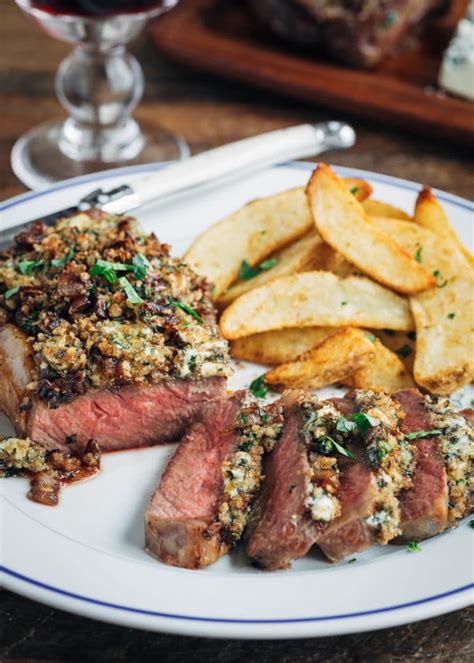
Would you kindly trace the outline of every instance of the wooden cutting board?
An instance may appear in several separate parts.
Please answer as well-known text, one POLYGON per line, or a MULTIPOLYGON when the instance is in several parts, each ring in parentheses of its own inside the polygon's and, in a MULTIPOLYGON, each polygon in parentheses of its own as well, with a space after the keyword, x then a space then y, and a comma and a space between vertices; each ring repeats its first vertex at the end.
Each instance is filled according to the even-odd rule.
POLYGON ((351 114, 367 118, 381 125, 388 124, 438 138, 442 138, 465 144, 474 144, 474 103, 450 96, 439 89, 436 82, 442 55, 457 22, 462 16, 466 7, 466 0, 455 0, 449 14, 431 23, 423 37, 398 54, 388 57, 378 68, 368 71, 354 70, 335 64, 315 53, 292 47, 272 36, 256 22, 243 0, 182 0, 178 7, 152 25, 153 38, 158 48, 172 59, 196 68, 237 80, 336 111, 338 119, 351 114))

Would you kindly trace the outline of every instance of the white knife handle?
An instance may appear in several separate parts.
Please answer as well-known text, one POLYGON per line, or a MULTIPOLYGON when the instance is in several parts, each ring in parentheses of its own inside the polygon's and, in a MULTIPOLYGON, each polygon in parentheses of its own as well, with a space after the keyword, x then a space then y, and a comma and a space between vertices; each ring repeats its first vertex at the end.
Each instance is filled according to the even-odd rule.
POLYGON ((316 155, 326 150, 350 147, 355 143, 355 133, 348 124, 333 121, 319 124, 305 124, 285 129, 270 132, 222 146, 202 153, 183 161, 175 163, 161 170, 133 182, 133 190, 136 195, 138 206, 163 197, 213 180, 259 169, 293 159, 316 155))

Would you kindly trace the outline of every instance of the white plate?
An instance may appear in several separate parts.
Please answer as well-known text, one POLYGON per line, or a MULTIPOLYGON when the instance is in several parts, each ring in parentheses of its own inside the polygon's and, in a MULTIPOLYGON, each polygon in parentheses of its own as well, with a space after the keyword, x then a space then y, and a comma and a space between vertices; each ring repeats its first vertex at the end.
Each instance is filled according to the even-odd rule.
MULTIPOLYGON (((457 529, 422 544, 422 552, 414 553, 397 546, 375 547, 357 556, 357 563, 331 565, 314 553, 295 563, 290 571, 266 573, 252 569, 239 549, 204 571, 191 571, 167 567, 148 556, 143 549, 143 513, 165 463, 173 452, 173 444, 144 450, 116 453, 104 457, 102 474, 91 481, 63 489, 59 507, 50 508, 28 501, 26 480, 0 481, 2 534, 1 551, 5 587, 33 599, 80 615, 139 628, 191 635, 244 638, 286 638, 340 634, 392 626, 442 614, 468 605, 472 599, 472 531, 464 520, 457 529)), ((294 162, 210 191, 189 196, 138 215, 147 231, 153 230, 179 254, 202 229, 249 200, 305 183, 312 165, 294 162)), ((93 175, 59 184, 49 190, 25 194, 4 204, 4 228, 70 205, 92 188, 130 181, 150 166, 93 175)), ((367 178, 375 188, 375 196, 411 211, 420 185, 366 172, 339 168, 341 175, 367 178)), ((473 205, 458 197, 437 192, 452 222, 467 245, 472 226, 473 205)), ((253 365, 236 371, 231 387, 244 386, 262 370, 253 365)), ((12 432, 4 418, 0 424, 3 433, 12 432)), ((461 399, 466 405, 472 396, 466 389, 461 399)))

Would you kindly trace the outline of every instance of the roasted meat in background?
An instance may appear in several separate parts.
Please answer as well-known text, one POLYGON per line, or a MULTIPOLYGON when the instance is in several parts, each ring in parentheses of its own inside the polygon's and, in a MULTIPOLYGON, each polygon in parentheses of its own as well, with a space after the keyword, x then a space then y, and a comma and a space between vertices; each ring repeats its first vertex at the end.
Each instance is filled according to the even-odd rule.
POLYGON ((94 210, 59 222, 52 228, 38 222, 16 237, 14 246, 0 257, 0 380, 5 387, 0 394, 0 406, 10 419, 19 435, 25 435, 49 448, 57 448, 69 443, 69 448, 83 449, 89 439, 95 439, 103 451, 154 444, 179 439, 204 402, 223 395, 228 367, 227 346, 219 332, 207 282, 178 260, 169 256, 169 246, 160 243, 154 235, 143 235, 131 218, 113 216, 94 210))
POLYGON ((276 34, 294 43, 324 52, 336 60, 353 67, 371 67, 379 63, 383 57, 402 46, 411 30, 420 24, 427 15, 436 10, 443 10, 450 4, 449 0, 277 0, 249 0, 249 4, 259 20, 276 34))

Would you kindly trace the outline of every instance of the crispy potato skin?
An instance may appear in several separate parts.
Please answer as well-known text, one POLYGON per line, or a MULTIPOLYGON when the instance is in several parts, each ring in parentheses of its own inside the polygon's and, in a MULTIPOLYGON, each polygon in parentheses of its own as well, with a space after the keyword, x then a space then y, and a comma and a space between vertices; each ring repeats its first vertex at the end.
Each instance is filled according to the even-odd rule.
POLYGON ((317 230, 326 242, 363 272, 383 285, 403 294, 414 294, 436 287, 436 280, 432 274, 390 236, 372 224, 360 204, 347 191, 339 179, 326 164, 320 164, 314 172, 308 184, 306 192, 317 230))
POLYGON ((460 240, 452 227, 446 214, 438 201, 434 195, 430 187, 424 186, 417 198, 413 220, 417 224, 433 232, 445 240, 447 239, 462 252, 469 264, 474 268, 474 258, 460 240))
POLYGON ((382 389, 391 393, 407 388, 415 387, 415 383, 411 375, 399 357, 393 352, 376 339, 374 343, 374 355, 372 359, 352 374, 350 385, 356 388, 377 390, 382 389))
MULTIPOLYGON (((275 195, 252 201, 203 232, 192 244, 185 255, 185 260, 199 275, 204 276, 214 284, 214 296, 217 300, 237 279, 242 261, 246 260, 251 266, 255 266, 265 258, 306 234, 315 228, 305 195, 304 186, 279 193, 275 195)), ((357 178, 348 178, 341 180, 348 192, 353 191, 352 198, 362 201, 371 195, 372 189, 369 183, 357 178)))
POLYGON ((414 327, 414 321, 407 300, 364 277, 349 277, 344 279, 328 272, 316 271, 297 274, 277 279, 238 298, 224 312, 220 321, 221 330, 225 338, 233 340, 264 331, 298 327, 328 326, 332 327, 351 326, 360 326, 382 329, 387 328, 411 331, 414 327))
POLYGON ((411 221, 414 219, 402 210, 385 202, 370 198, 362 203, 364 210, 368 216, 389 217, 407 221, 411 221))
POLYGON ((267 373, 264 381, 274 387, 282 388, 289 387, 308 389, 317 389, 327 385, 342 381, 375 357, 374 343, 370 341, 365 333, 359 330, 345 327, 299 357, 295 361, 280 365, 267 373))

